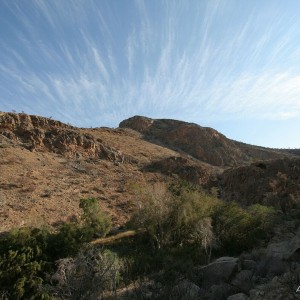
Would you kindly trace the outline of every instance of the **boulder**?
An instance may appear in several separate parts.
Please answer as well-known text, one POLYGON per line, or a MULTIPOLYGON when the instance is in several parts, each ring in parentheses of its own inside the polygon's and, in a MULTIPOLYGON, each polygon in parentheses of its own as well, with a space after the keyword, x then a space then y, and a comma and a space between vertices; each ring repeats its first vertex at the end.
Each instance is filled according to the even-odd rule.
POLYGON ((233 287, 229 284, 225 283, 223 283, 216 285, 212 285, 207 293, 206 292, 205 299, 212 300, 225 300, 231 294, 235 292, 233 287))
POLYGON ((214 284, 217 284, 229 282, 240 269, 239 262, 239 258, 229 257, 221 257, 215 261, 205 266, 203 266, 197 269, 196 273, 202 282, 203 287, 207 288, 214 284))
POLYGON ((278 243, 274 243, 270 244, 269 245, 267 249, 267 255, 280 258, 280 259, 284 259, 286 260, 291 258, 300 252, 300 228, 299 228, 296 234, 292 239, 278 243))
POLYGON ((254 260, 246 259, 241 262, 241 266, 243 270, 250 270, 254 271, 255 270, 257 266, 255 261, 254 260))
POLYGON ((268 256, 264 258, 263 258, 258 265, 255 275, 263 278, 266 277, 272 277, 283 274, 284 273, 288 270, 289 266, 288 262, 284 260, 283 261, 280 257, 272 256, 268 256))

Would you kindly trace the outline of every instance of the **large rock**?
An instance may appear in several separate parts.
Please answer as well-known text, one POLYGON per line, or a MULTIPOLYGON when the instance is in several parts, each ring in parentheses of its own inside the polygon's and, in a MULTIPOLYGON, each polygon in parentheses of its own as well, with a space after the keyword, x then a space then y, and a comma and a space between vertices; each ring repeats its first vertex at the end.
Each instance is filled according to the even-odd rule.
POLYGON ((224 199, 229 201, 238 199, 238 202, 246 206, 256 203, 271 205, 279 205, 283 211, 290 208, 295 204, 295 200, 298 196, 300 181, 300 159, 298 157, 294 159, 277 159, 252 163, 251 165, 228 169, 221 175, 220 186, 222 190, 222 196, 224 199))
POLYGON ((253 260, 248 259, 244 259, 244 261, 243 259, 241 263, 242 265, 242 269, 245 270, 249 270, 254 271, 256 269, 257 265, 255 261, 253 260))
POLYGON ((270 256, 277 257, 281 259, 287 260, 292 258, 294 256, 298 256, 298 255, 300 251, 300 228, 299 228, 296 234, 292 239, 278 243, 273 243, 268 246, 267 250, 267 254, 270 256))
POLYGON ((6 113, 0 113, 0 134, 14 142, 19 143, 29 150, 34 151, 47 151, 60 154, 69 157, 77 157, 79 156, 85 158, 105 159, 116 162, 124 162, 126 159, 122 153, 116 149, 110 147, 95 139, 93 135, 82 131, 78 128, 47 118, 24 114, 6 113))
POLYGON ((272 256, 268 256, 263 258, 262 258, 257 267, 255 274, 255 276, 262 277, 260 278, 268 277, 268 278, 283 274, 284 273, 288 270, 289 266, 288 262, 281 259, 282 258, 272 256))
POLYGON ((234 289, 230 284, 224 283, 219 283, 221 284, 213 285, 212 285, 206 294, 204 299, 211 300, 225 300, 230 294, 234 293, 234 289))
POLYGON ((202 282, 202 285, 205 289, 214 284, 218 284, 230 282, 230 281, 240 269, 239 260, 238 258, 230 257, 221 257, 215 261, 205 266, 203 266, 197 269, 196 272, 202 282))
POLYGON ((200 299, 203 293, 203 290, 198 286, 192 282, 188 280, 184 280, 174 287, 171 293, 171 297, 172 299, 183 300, 193 300, 200 299))

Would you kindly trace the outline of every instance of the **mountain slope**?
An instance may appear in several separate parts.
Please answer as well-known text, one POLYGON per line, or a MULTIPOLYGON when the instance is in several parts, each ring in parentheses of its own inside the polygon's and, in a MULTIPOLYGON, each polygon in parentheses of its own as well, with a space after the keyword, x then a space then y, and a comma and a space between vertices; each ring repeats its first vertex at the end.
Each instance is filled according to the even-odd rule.
POLYGON ((24 114, 6 113, 0 113, 0 232, 16 226, 41 225, 54 225, 71 217, 79 217, 79 209, 78 205, 81 198, 96 197, 99 201, 99 205, 112 216, 115 225, 122 225, 130 216, 131 209, 135 203, 135 196, 132 191, 131 185, 165 181, 168 174, 167 165, 162 173, 159 169, 148 171, 150 165, 171 159, 181 159, 182 163, 180 168, 172 171, 183 177, 187 174, 189 178, 193 175, 193 180, 199 183, 206 183, 210 178, 210 167, 194 161, 170 149, 142 140, 140 133, 127 129, 118 129, 100 128, 88 129, 76 128, 51 119, 24 114), (198 173, 191 172, 188 166, 192 166, 198 173))
POLYGON ((237 166, 241 164, 248 164, 256 160, 276 159, 293 156, 292 154, 272 149, 249 145, 228 139, 223 135, 212 128, 202 127, 198 125, 181 121, 166 119, 152 119, 140 116, 136 116, 120 122, 120 128, 129 128, 137 131, 143 134, 144 138, 149 141, 155 142, 175 150, 187 153, 197 159, 215 166, 227 167, 230 166, 237 166))
POLYGON ((298 161, 290 154, 248 145, 229 140, 223 135, 212 129, 174 120, 154 120, 143 117, 136 117, 123 121, 118 129, 100 128, 85 129, 74 127, 51 119, 31 115, 0 112, 0 233, 13 227, 33 225, 55 225, 72 217, 79 218, 79 199, 91 197, 97 198, 102 209, 112 216, 115 226, 122 225, 130 218, 130 214, 138 199, 132 189, 133 185, 152 184, 156 182, 168 182, 173 178, 180 178, 207 188, 214 186, 219 188, 224 199, 240 201, 244 203, 264 202, 264 194, 272 192, 274 197, 281 193, 287 192, 297 197, 299 176, 294 180, 294 169, 285 166, 299 165, 298 161), (288 181, 296 183, 282 191, 270 190, 270 183, 278 179, 278 171, 285 175, 288 181), (253 160, 269 160, 277 158, 266 163, 266 171, 257 166, 258 162, 251 164, 253 160), (258 185, 257 193, 248 191, 254 189, 258 185))

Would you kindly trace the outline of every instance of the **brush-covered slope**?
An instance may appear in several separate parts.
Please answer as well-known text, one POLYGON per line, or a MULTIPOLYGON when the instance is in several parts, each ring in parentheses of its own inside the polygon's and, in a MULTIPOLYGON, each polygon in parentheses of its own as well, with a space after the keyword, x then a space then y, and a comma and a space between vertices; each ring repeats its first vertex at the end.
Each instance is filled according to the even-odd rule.
POLYGON ((136 116, 120 122, 120 128, 129 128, 142 133, 145 139, 150 141, 155 142, 175 150, 187 153, 197 159, 215 166, 235 166, 250 163, 256 160, 276 159, 291 156, 291 154, 261 147, 253 146, 231 140, 212 128, 204 127, 191 123, 168 119, 152 119, 140 116, 136 116))
POLYGON ((298 194, 299 175, 298 162, 291 154, 251 146, 230 140, 215 130, 197 125, 173 120, 154 120, 142 117, 136 117, 123 121, 118 129, 100 128, 85 129, 74 127, 51 119, 31 115, 0 112, 0 232, 16 226, 41 225, 54 225, 71 217, 79 217, 79 199, 93 197, 99 200, 99 205, 112 216, 115 225, 122 225, 130 218, 130 214, 138 198, 131 187, 135 185, 152 184, 156 182, 168 182, 173 178, 180 178, 207 188, 214 186, 218 187, 224 199, 233 199, 244 203, 263 202, 267 199, 285 196, 285 192, 290 193, 295 198, 298 194), (259 159, 274 160, 265 163, 266 168, 249 162, 259 159), (285 175, 288 182, 288 189, 281 190, 285 183, 285 175))
POLYGON ((103 128, 85 129, 73 127, 51 119, 26 114, 6 113, 0 113, 0 232, 7 230, 12 227, 49 224, 54 225, 58 222, 65 221, 72 216, 79 217, 79 199, 93 197, 99 200, 100 206, 112 216, 115 225, 122 225, 130 216, 130 212, 135 202, 135 196, 131 188, 133 184, 143 184, 167 180, 168 175, 176 174, 180 177, 199 184, 204 184, 210 180, 212 167, 193 160, 170 149, 144 140, 139 133, 128 129, 115 129, 103 128), (166 164, 169 160, 173 165, 166 164))

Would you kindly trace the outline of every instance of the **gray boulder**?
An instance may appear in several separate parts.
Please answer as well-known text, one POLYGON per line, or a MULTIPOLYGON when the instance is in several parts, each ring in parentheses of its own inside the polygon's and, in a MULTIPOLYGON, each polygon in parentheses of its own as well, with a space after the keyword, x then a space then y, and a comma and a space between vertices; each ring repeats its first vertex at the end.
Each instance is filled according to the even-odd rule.
POLYGON ((240 269, 239 260, 238 258, 228 257, 222 257, 205 266, 200 267, 195 270, 199 278, 202 282, 202 287, 207 288, 214 284, 217 285, 223 283, 229 282, 240 269))
POLYGON ((223 283, 216 285, 212 285, 206 294, 204 299, 211 300, 226 300, 229 295, 234 293, 235 292, 233 288, 230 284, 224 283, 223 283))
POLYGON ((244 259, 243 261, 242 259, 241 266, 243 270, 250 270, 254 271, 256 269, 257 265, 255 261, 253 260, 248 259, 244 259))
POLYGON ((267 255, 269 256, 278 257, 278 258, 286 260, 292 258, 296 253, 297 255, 300 251, 300 228, 299 228, 295 236, 289 240, 277 243, 273 243, 268 245, 267 251, 267 255))
POLYGON ((183 300, 187 300, 200 299, 203 293, 203 289, 202 291, 197 285, 192 282, 188 280, 183 280, 185 281, 182 281, 174 287, 172 291, 171 290, 171 295, 170 295, 172 299, 183 300))

